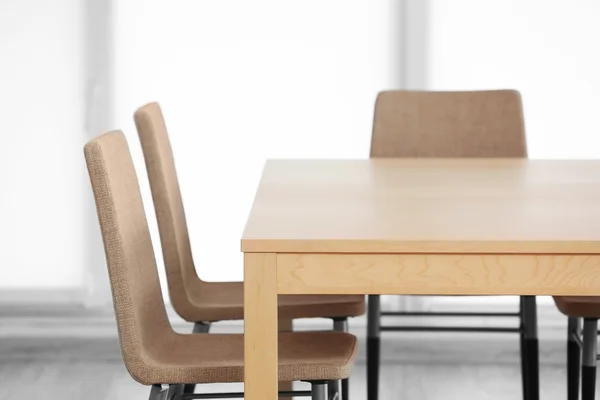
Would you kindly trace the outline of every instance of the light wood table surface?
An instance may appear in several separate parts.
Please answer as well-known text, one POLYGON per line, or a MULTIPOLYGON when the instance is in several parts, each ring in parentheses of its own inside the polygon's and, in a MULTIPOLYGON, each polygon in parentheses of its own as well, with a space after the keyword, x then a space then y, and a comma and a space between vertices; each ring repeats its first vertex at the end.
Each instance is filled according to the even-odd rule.
POLYGON ((302 161, 282 160, 267 162, 242 239, 245 281, 245 388, 247 400, 277 400, 277 294, 384 294, 503 295, 600 295, 600 161, 541 161, 517 159, 373 159, 369 160, 302 161))

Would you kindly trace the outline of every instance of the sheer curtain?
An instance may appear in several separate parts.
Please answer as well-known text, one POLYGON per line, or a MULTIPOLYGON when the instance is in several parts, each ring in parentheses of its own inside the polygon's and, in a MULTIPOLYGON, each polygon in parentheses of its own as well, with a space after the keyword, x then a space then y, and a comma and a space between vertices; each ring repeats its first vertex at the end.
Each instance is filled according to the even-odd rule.
MULTIPOLYGON (((258 1, 222 0, 168 2, 132 0, 115 3, 115 21, 114 102, 117 126, 125 128, 131 143, 156 244, 158 239, 142 157, 132 121, 132 114, 137 107, 149 101, 160 101, 169 129, 185 203, 196 267, 204 280, 242 280, 242 258, 239 242, 265 158, 364 158, 368 156, 375 96, 378 91, 401 86, 401 9, 399 0, 371 1, 366 0, 294 1, 262 0, 258 1)), ((161 263, 160 249, 156 247, 157 259, 161 263)))

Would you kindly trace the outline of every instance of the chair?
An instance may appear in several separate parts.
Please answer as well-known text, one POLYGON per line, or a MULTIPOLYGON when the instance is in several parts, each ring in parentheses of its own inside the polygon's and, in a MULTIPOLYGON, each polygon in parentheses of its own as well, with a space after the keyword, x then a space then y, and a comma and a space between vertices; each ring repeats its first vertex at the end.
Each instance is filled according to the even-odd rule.
MULTIPOLYGON (((492 91, 450 92, 388 91, 379 93, 375 106, 371 148, 371 157, 438 157, 442 158, 461 157, 527 157, 527 152, 521 99, 518 92, 506 90, 492 91)), ((368 400, 377 400, 378 396, 380 341, 380 331, 520 332, 523 395, 526 400, 537 400, 539 396, 537 325, 535 296, 525 296, 520 298, 520 309, 518 313, 410 312, 381 312, 379 296, 368 296, 368 328, 367 373, 368 400), (381 316, 439 317, 472 316, 518 317, 521 322, 519 328, 398 326, 381 326, 381 316)))
MULTIPOLYGON (((226 320, 243 320, 243 282, 205 282, 198 277, 192 255, 183 202, 179 186, 174 158, 163 114, 158 103, 150 103, 138 109, 133 115, 144 154, 159 229, 170 298, 175 311, 185 320, 194 324, 194 332, 208 332, 211 322, 226 320)), ((292 319, 325 317, 333 319, 333 328, 337 331, 347 331, 347 317, 361 316, 365 311, 365 296, 349 295, 332 296, 328 295, 295 295, 293 296, 279 296, 279 321, 280 330, 292 331, 292 319)), ((342 395, 344 400, 349 400, 349 383, 346 379, 342 384, 342 395)), ((185 391, 192 391, 191 387, 185 391)))
POLYGON ((598 320, 600 316, 600 297, 555 296, 554 300, 559 311, 568 317, 567 346, 567 388, 568 400, 579 400, 579 380, 581 367, 581 388, 582 400, 593 400, 595 397, 596 375, 597 359, 598 355, 597 346, 598 320), (583 318, 583 332, 581 328, 581 322, 583 318))
MULTIPOLYGON (((177 399, 210 398, 215 394, 183 393, 183 384, 243 382, 243 334, 217 334, 205 335, 179 334, 173 331, 167 317, 161 292, 156 263, 137 178, 126 139, 121 131, 113 131, 96 138, 85 145, 84 151, 97 209, 106 257, 121 348, 125 365, 133 379, 145 385, 152 385, 150 399, 177 399)), ((279 339, 279 380, 284 381, 307 381, 311 383, 311 392, 290 392, 283 395, 311 395, 314 400, 327 400, 327 381, 348 378, 356 353, 356 339, 350 334, 339 332, 307 332, 303 333, 281 333, 279 339)), ((226 393, 217 397, 243 397, 242 393, 226 393)))

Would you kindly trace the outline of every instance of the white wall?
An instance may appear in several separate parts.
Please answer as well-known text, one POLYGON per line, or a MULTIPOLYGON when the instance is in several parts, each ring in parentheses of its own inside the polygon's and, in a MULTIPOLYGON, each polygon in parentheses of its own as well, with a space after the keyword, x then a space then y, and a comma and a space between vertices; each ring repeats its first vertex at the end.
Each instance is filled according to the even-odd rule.
POLYGON ((84 259, 85 237, 82 200, 85 181, 85 167, 82 150, 83 142, 83 94, 81 2, 76 0, 5 0, 0 3, 0 106, 1 113, 0 153, 0 288, 31 287, 58 288, 81 286, 85 266, 84 259))
POLYGON ((596 0, 486 0, 430 0, 429 88, 438 90, 494 88, 515 88, 521 90, 524 100, 530 158, 598 158, 600 154, 600 120, 597 115, 600 104, 600 53, 597 49, 600 36, 600 3, 596 0))
POLYGON ((372 1, 365 0, 291 1, 266 0, 256 1, 228 0, 164 2, 136 0, 116 3, 115 47, 115 105, 117 125, 125 129, 133 149, 145 196, 148 217, 152 221, 157 259, 162 262, 143 161, 132 120, 134 110, 146 102, 157 100, 162 104, 167 120, 185 202, 197 271, 206 280, 242 280, 240 239, 265 159, 277 157, 312 158, 360 158, 368 156, 374 98, 379 90, 399 86, 400 7, 398 0, 372 1))

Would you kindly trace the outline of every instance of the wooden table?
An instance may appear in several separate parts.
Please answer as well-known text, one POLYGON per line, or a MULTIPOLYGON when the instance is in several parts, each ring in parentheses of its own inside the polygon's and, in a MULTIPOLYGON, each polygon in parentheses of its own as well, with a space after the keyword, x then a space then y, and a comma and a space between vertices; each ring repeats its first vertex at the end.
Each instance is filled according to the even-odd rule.
POLYGON ((245 388, 247 400, 277 400, 277 294, 322 294, 567 295, 600 295, 600 161, 536 161, 516 159, 374 159, 355 161, 268 161, 242 239, 245 272, 245 388))

